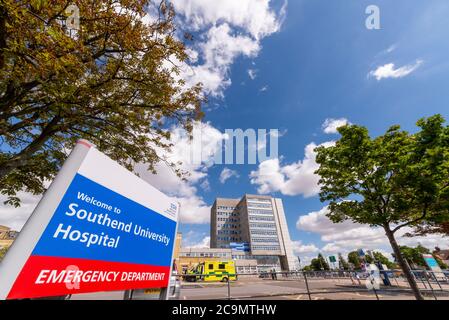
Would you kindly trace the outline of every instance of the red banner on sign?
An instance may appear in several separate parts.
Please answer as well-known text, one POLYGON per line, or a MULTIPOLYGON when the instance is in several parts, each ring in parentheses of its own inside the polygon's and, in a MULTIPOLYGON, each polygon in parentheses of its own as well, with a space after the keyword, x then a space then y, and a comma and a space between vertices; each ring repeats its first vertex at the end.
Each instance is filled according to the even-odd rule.
POLYGON ((127 263, 102 261, 85 259, 66 258, 43 256, 31 256, 26 263, 8 295, 7 299, 33 298, 51 296, 56 296, 97 291, 109 291, 133 289, 153 288, 168 287, 170 267, 166 267, 127 263))

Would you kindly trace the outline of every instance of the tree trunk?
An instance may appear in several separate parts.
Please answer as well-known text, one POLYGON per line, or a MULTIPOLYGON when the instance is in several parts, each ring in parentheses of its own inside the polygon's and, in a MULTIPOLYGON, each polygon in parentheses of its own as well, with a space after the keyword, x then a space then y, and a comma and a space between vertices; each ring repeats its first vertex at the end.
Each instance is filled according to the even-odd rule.
POLYGON ((396 241, 394 234, 388 226, 384 226, 384 229, 389 240, 391 246, 394 252, 396 259, 405 275, 408 282, 417 301, 418 300, 425 300, 419 289, 414 276, 411 271, 410 267, 403 257, 400 251, 399 246, 396 241))

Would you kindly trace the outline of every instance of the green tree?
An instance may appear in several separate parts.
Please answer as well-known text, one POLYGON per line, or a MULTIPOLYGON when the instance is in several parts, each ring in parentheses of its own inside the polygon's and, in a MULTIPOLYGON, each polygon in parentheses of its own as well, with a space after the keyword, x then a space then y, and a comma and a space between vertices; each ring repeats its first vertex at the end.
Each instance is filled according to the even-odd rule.
POLYGON ((371 264, 372 262, 373 264, 375 260, 374 259, 374 258, 369 255, 366 255, 364 258, 366 263, 371 264))
POLYGON ((303 267, 302 271, 303 270, 304 271, 313 271, 314 270, 312 266, 311 265, 303 267))
POLYGON ((350 269, 349 266, 348 262, 346 261, 342 255, 342 254, 339 253, 338 255, 338 259, 339 267, 341 270, 348 270, 350 269))
POLYGON ((348 254, 348 262, 354 265, 354 269, 356 270, 360 270, 361 268, 361 260, 357 251, 353 251, 348 254))
POLYGON ((424 299, 410 270, 404 260, 395 237, 396 232, 405 227, 421 225, 436 218, 448 215, 449 159, 449 127, 444 125, 444 120, 439 114, 426 119, 419 120, 417 124, 422 130, 414 134, 399 130, 400 126, 393 126, 384 135, 371 139, 365 127, 354 125, 342 126, 338 130, 342 137, 332 147, 317 147, 317 162, 320 166, 316 172, 320 177, 321 192, 320 199, 324 202, 329 202, 327 215, 333 222, 338 223, 349 219, 354 222, 383 228, 399 264, 403 271, 417 299, 424 299))
POLYGON ((381 263, 382 264, 386 265, 389 268, 387 269, 391 269, 395 268, 395 264, 392 262, 386 257, 381 253, 375 251, 373 252, 374 260, 381 263))
POLYGON ((311 264, 311 268, 316 271, 325 270, 327 271, 330 270, 328 263, 326 261, 321 253, 319 254, 318 254, 317 258, 312 259, 311 264))
POLYGON ((449 222, 447 217, 437 217, 439 218, 432 219, 425 224, 416 227, 413 233, 408 233, 407 235, 411 237, 412 236, 425 236, 431 234, 441 234, 447 236, 445 237, 449 236, 449 222))
MULTIPOLYGON (((179 126, 190 132, 194 121, 201 118, 201 84, 188 88, 180 76, 180 67, 188 58, 184 43, 175 37, 174 14, 173 6, 164 0, 157 3, 152 1, 78 0, 62 1, 6 0, 0 2, 0 192, 9 196, 9 202, 18 206, 20 200, 16 196, 17 191, 24 190, 37 194, 44 192, 44 181, 52 179, 78 139, 83 138, 90 140, 100 150, 129 169, 137 162, 145 163, 154 172, 154 165, 163 158, 163 153, 171 147, 169 140, 171 126, 179 126), (69 30, 63 23, 68 17, 66 10, 70 4, 77 4, 80 14, 80 30, 69 30), (145 17, 148 11, 152 12, 150 20, 145 17)), ((176 164, 168 163, 176 170, 176 164)))
POLYGON ((412 267, 426 267, 426 265, 425 261, 422 256, 422 254, 428 254, 429 250, 421 246, 416 247, 416 248, 405 246, 400 246, 400 251, 402 255, 408 262, 411 266, 412 267))
POLYGON ((437 262, 440 268, 445 270, 449 268, 449 266, 445 263, 438 257, 434 255, 433 256, 437 262))
POLYGON ((417 247, 400 246, 400 250, 405 259, 411 264, 416 267, 419 267, 428 268, 427 264, 423 258, 423 254, 430 254, 434 257, 441 269, 447 269, 447 265, 439 258, 427 248, 423 247, 422 245, 418 245, 417 247))

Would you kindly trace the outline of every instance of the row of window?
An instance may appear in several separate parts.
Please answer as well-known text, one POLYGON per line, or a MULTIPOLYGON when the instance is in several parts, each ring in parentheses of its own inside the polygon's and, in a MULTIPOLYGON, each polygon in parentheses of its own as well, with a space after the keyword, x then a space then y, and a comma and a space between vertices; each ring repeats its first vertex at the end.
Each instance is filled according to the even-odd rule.
POLYGON ((278 251, 280 250, 280 246, 272 246, 258 245, 254 245, 253 247, 252 245, 252 250, 261 250, 274 251, 278 251))
POLYGON ((217 221, 221 221, 232 222, 240 222, 240 219, 232 218, 217 218, 217 221))
POLYGON ((217 206, 217 209, 226 210, 234 210, 235 208, 236 207, 224 206, 217 206))
POLYGON ((217 237, 217 240, 220 241, 242 241, 242 237, 217 237))
POLYGON ((251 223, 249 224, 250 228, 263 228, 272 229, 276 229, 276 225, 273 223, 251 223))
POLYGON ((271 243, 279 244, 279 242, 277 238, 270 238, 266 237, 268 238, 252 238, 251 240, 252 242, 256 242, 271 243))
POLYGON ((232 234, 234 235, 241 234, 241 230, 218 230, 217 234, 232 234))
POLYGON ((258 235, 276 235, 277 237, 277 231, 273 230, 261 230, 253 229, 252 231, 251 229, 251 234, 258 235))
POLYGON ((185 253, 181 252, 180 255, 180 256, 187 257, 209 257, 214 258, 212 257, 221 258, 229 258, 232 256, 228 253, 224 253, 218 252, 212 253, 189 252, 185 253))
POLYGON ((232 255, 232 259, 237 260, 245 260, 254 259, 254 256, 247 254, 243 254, 245 255, 232 255))
POLYGON ((271 201, 270 199, 254 198, 248 198, 247 201, 249 203, 254 202, 258 203, 256 202, 270 203, 271 205, 271 201))
POLYGON ((237 273, 256 273, 258 270, 257 266, 236 266, 236 269, 237 273))
POLYGON ((271 204, 255 203, 248 203, 248 208, 270 208, 270 209, 272 208, 271 204))
POLYGON ((269 215, 273 215, 273 211, 269 210, 261 210, 253 209, 249 209, 248 212, 250 214, 260 214, 269 215))
POLYGON ((239 214, 234 212, 228 212, 218 211, 217 214, 219 216, 239 216, 239 214))
POLYGON ((274 217, 266 216, 249 216, 249 220, 252 221, 274 221, 274 217))
POLYGON ((240 228, 241 225, 239 224, 230 224, 226 223, 224 224, 218 224, 218 228, 221 229, 235 229, 240 228))

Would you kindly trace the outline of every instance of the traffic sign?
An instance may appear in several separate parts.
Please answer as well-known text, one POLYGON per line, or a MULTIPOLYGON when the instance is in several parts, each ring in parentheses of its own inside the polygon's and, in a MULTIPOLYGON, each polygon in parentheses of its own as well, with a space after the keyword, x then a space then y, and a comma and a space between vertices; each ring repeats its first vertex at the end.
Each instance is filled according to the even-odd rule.
POLYGON ((427 265, 432 271, 437 272, 442 272, 442 271, 438 263, 434 257, 430 254, 422 254, 422 256, 425 261, 427 265))

